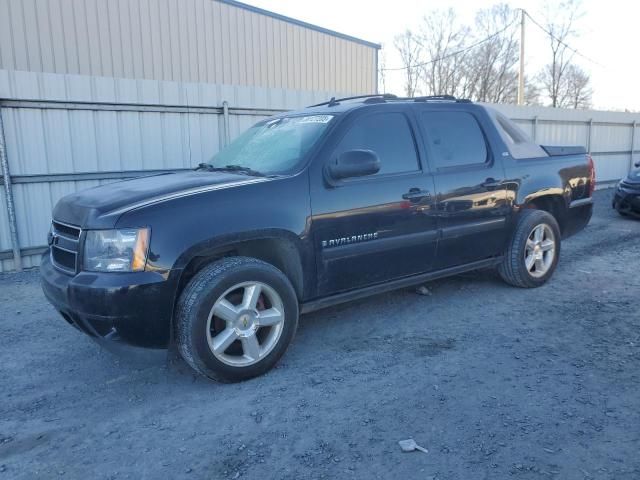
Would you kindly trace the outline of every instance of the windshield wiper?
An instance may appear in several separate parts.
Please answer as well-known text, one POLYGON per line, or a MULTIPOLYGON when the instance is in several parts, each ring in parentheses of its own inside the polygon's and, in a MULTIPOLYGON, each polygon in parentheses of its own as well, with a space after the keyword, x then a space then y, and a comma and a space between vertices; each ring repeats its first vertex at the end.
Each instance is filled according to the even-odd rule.
POLYGON ((265 176, 265 174, 261 172, 254 170, 250 168, 239 165, 226 165, 225 167, 221 167, 220 170, 224 171, 228 171, 241 173, 253 176, 265 176))
POLYGON ((224 171, 238 173, 253 176, 257 176, 262 177, 267 176, 263 173, 250 168, 239 165, 227 165, 223 167, 214 167, 213 165, 206 163, 200 163, 196 169, 197 170, 204 170, 213 172, 218 171, 224 171))

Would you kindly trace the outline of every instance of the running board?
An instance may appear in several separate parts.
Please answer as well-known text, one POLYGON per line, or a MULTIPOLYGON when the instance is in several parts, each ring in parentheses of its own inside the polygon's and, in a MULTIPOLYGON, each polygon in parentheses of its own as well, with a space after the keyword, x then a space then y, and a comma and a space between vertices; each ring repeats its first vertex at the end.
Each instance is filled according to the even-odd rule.
POLYGON ((502 257, 495 257, 423 274, 405 277, 382 284, 378 284, 351 291, 341 293, 303 303, 300 310, 302 314, 308 313, 339 304, 394 290, 411 286, 425 282, 466 272, 480 269, 494 267, 502 262, 502 257))

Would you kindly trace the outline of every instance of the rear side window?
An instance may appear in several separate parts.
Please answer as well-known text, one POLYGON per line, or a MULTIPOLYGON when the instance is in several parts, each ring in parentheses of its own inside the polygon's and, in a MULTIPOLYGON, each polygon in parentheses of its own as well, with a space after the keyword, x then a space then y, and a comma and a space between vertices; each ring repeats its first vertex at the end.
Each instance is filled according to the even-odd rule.
POLYGON ((488 158, 486 145, 484 136, 475 118, 467 112, 426 111, 421 113, 421 123, 426 139, 431 157, 432 167, 437 169, 478 165, 485 164, 488 158))
POLYGON ((381 165, 378 175, 394 173, 409 172, 419 170, 419 165, 413 136, 406 117, 400 113, 391 112, 389 113, 376 113, 359 118, 348 131, 339 144, 336 153, 338 155, 346 151, 357 149, 365 149, 374 151, 379 157, 381 165))

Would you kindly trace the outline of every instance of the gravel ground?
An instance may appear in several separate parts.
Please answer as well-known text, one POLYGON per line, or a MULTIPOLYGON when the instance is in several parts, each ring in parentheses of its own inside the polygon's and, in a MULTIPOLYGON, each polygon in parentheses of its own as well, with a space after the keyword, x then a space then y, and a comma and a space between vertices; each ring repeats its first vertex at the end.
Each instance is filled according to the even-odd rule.
POLYGON ((0 276, 0 478, 133 478, 284 479, 333 478, 462 479, 481 478, 640 479, 640 304, 639 300, 640 222, 619 218, 609 207, 610 190, 597 192, 596 213, 588 229, 564 243, 560 266, 551 282, 538 290, 523 290, 505 286, 493 272, 480 272, 429 283, 431 295, 423 296, 404 290, 304 316, 296 339, 278 367, 266 376, 240 384, 215 384, 193 375, 184 363, 161 351, 136 351, 125 355, 108 352, 64 323, 41 295, 37 272, 0 276), (430 453, 401 453, 397 441, 412 437, 430 453))

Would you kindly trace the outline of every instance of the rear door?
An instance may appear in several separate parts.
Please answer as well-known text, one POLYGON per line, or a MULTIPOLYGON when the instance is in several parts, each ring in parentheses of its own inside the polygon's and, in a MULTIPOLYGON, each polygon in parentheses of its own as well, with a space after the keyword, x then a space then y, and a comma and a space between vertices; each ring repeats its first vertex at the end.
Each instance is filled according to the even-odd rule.
POLYGON ((432 268, 437 241, 437 220, 432 214, 434 184, 432 176, 423 169, 415 133, 415 119, 411 112, 398 107, 386 105, 377 109, 370 107, 363 111, 352 112, 313 166, 310 177, 311 189, 312 227, 318 270, 318 295, 326 295, 425 271, 432 268), (336 181, 327 178, 325 164, 344 152, 356 149, 373 150, 380 157, 381 169, 376 175, 336 181))
POLYGON ((507 238, 506 220, 510 211, 503 167, 501 159, 492 154, 488 135, 481 127, 477 110, 459 105, 452 107, 438 106, 422 106, 417 109, 419 122, 435 184, 440 233, 437 258, 435 265, 437 269, 463 264, 501 254, 504 249, 507 238))

